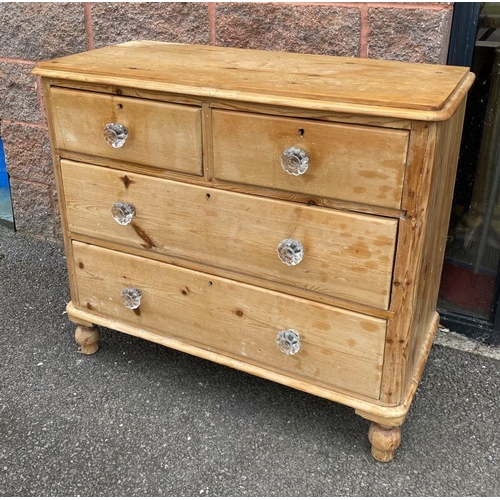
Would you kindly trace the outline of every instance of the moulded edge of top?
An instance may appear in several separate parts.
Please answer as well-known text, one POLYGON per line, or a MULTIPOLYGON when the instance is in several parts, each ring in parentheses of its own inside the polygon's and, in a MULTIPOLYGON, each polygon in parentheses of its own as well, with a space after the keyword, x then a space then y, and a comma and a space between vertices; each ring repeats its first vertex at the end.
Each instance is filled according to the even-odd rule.
MULTIPOLYGON (((168 81, 152 77, 139 76, 129 69, 129 75, 120 74, 118 66, 114 71, 106 70, 106 65, 95 64, 97 59, 89 56, 98 55, 102 59, 117 50, 141 50, 179 47, 188 51, 204 51, 208 54, 224 54, 260 57, 269 57, 270 51, 225 48, 158 42, 136 41, 103 48, 79 54, 41 62, 32 70, 32 74, 46 78, 141 89, 197 97, 201 99, 244 102, 274 106, 280 106, 321 111, 427 121, 444 121, 452 116, 467 93, 475 79, 475 75, 463 67, 463 76, 440 104, 426 109, 421 109, 400 105, 393 105, 345 101, 318 97, 310 98, 277 93, 264 93, 260 91, 244 90, 236 88, 220 88, 214 85, 206 85, 203 81, 194 83, 168 81), (81 60, 87 56, 93 64, 82 65, 81 60)), ((304 54, 272 53, 286 59, 310 57, 318 61, 325 61, 328 56, 308 56, 304 54)), ((345 58, 338 58, 356 64, 375 65, 386 62, 345 58)), ((392 65, 395 61, 388 61, 392 65)))

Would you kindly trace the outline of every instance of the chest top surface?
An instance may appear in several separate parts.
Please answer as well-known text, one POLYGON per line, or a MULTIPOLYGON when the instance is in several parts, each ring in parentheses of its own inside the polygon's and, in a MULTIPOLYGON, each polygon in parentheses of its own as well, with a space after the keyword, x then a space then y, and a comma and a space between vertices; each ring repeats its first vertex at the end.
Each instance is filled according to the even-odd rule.
POLYGON ((462 100, 474 78, 468 68, 438 65, 405 63, 401 62, 230 48, 145 41, 134 41, 39 63, 33 73, 41 76, 93 83, 134 87, 165 92, 172 92, 207 98, 212 98, 333 111, 436 121, 448 119, 462 100))

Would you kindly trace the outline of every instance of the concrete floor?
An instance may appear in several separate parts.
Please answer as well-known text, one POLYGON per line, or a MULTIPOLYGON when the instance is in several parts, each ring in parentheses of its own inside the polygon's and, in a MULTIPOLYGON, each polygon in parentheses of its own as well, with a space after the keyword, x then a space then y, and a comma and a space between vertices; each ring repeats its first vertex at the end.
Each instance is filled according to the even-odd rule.
POLYGON ((58 245, 22 236, 0 226, 0 337, 2 344, 0 370, 0 495, 5 496, 500 496, 500 362, 492 358, 435 344, 422 381, 402 433, 403 441, 394 461, 385 465, 372 460, 367 439, 368 423, 346 407, 120 333, 104 330, 99 353, 88 357, 79 353, 73 339, 73 328, 63 312, 69 296, 63 250, 58 245))

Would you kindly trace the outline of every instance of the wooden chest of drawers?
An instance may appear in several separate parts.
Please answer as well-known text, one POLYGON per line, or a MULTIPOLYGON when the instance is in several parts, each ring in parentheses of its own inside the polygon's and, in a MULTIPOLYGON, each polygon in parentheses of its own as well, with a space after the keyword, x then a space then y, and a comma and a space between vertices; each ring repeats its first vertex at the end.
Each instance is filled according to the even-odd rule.
POLYGON ((132 42, 37 64, 34 73, 42 76, 52 143, 72 297, 67 307, 68 317, 77 324, 76 339, 85 354, 97 352, 100 324, 348 405, 372 423, 369 434, 375 459, 390 461, 400 441, 399 425, 404 421, 425 364, 439 319, 435 310, 467 91, 474 77, 464 68, 148 42, 132 42))

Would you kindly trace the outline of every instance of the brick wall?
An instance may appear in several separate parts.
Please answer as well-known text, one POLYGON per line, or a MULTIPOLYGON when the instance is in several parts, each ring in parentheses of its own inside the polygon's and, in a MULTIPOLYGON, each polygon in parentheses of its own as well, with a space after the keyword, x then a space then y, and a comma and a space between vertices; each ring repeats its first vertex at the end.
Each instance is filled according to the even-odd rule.
POLYGON ((445 63, 450 31, 453 3, 363 3, 333 2, 303 4, 291 3, 0 3, 0 18, 2 22, 0 33, 0 134, 4 143, 8 171, 10 178, 16 228, 20 231, 52 239, 60 239, 60 232, 57 197, 51 163, 49 141, 39 79, 29 75, 36 61, 57 57, 135 39, 142 39, 358 57, 380 58, 416 62, 445 63))

